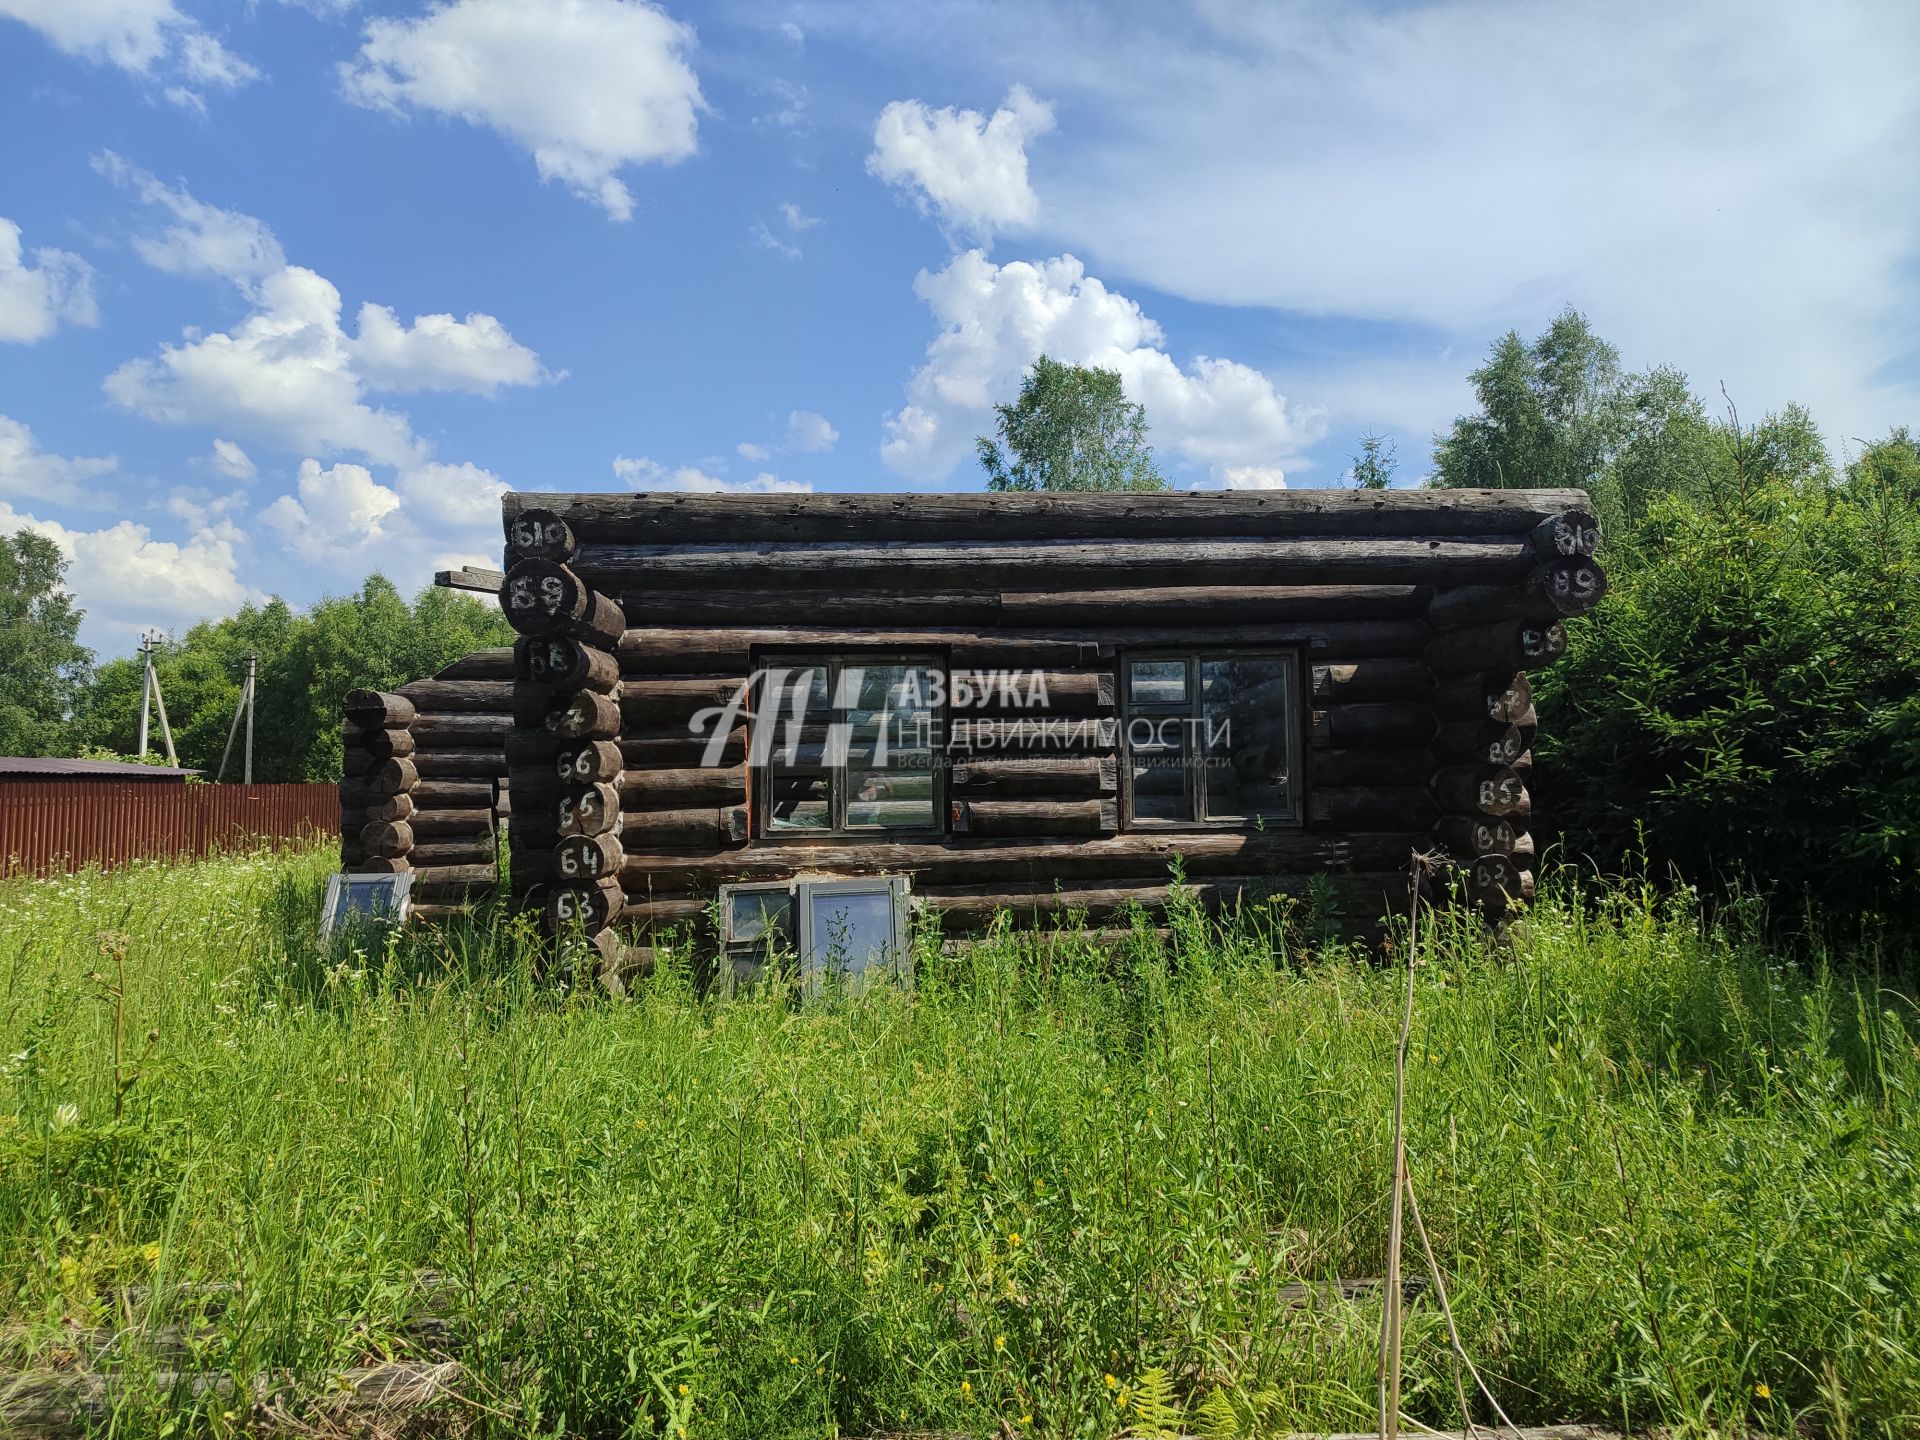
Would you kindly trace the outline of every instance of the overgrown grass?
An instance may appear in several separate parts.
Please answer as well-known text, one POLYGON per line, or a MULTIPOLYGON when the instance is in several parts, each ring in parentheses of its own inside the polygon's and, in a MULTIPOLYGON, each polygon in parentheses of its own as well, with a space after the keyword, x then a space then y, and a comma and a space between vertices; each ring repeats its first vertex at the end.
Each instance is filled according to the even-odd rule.
MULTIPOLYGON (((287 1367, 313 1378, 403 1345, 412 1276, 436 1270, 502 1433, 808 1435, 914 1430, 1106 1436, 1136 1421, 1142 1378, 1161 1371, 1196 1429, 1254 1415, 1261 1431, 1369 1428, 1373 1419, 1377 1301, 1288 1304, 1290 1282, 1382 1273, 1398 977, 1337 949, 1273 947, 1180 913, 1172 941, 996 937, 952 958, 923 941, 917 990, 800 1008, 778 995, 706 1003, 675 967, 624 1003, 535 979, 523 934, 501 923, 408 938, 389 953, 320 956, 309 939, 328 860, 318 854, 238 858, 0 887, 0 1296, 36 1362, 115 1285, 152 1285, 145 1318, 166 1318, 177 1281, 240 1281, 195 1363, 243 1375, 287 1367)), ((1440 933, 1418 980, 1409 1117, 1412 1171, 1469 1348, 1516 1419, 1895 1437, 1920 1427, 1920 1212, 1914 1006, 1863 968, 1786 963, 1646 891, 1583 905, 1550 892, 1507 955, 1466 925, 1440 933)), ((1409 1312, 1407 1410, 1431 1425, 1459 1424, 1440 1316, 1424 1301, 1409 1312)), ((217 1434, 245 1424, 213 1397, 193 1423, 217 1434)), ((169 1401, 135 1396, 122 1423, 136 1433, 169 1401)))

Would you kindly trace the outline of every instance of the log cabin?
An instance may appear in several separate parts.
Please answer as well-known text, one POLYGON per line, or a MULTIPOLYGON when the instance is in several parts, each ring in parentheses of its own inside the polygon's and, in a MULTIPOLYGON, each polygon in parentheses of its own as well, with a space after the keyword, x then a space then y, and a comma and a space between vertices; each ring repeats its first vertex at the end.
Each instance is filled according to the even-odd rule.
POLYGON ((1564 619, 1594 606, 1606 589, 1587 497, 1578 490, 1301 490, 1137 494, 507 494, 505 571, 448 571, 440 582, 494 593, 520 639, 388 693, 358 690, 345 703, 344 862, 348 869, 411 869, 418 912, 429 920, 497 886, 496 828, 505 824, 508 893, 557 932, 585 933, 611 962, 719 909, 719 947, 807 936, 838 893, 935 914, 948 935, 1079 912, 1097 925, 1165 907, 1176 860, 1199 897, 1215 906, 1318 888, 1357 928, 1407 904, 1411 852, 1438 849, 1455 862, 1468 900, 1496 917, 1532 892, 1531 749, 1535 724, 1528 675, 1565 650, 1564 619))

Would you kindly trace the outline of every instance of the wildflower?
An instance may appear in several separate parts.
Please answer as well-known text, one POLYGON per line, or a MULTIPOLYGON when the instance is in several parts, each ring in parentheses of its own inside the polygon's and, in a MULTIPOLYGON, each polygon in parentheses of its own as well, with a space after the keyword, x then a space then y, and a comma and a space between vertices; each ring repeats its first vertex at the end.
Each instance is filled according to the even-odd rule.
POLYGON ((962 1380, 960 1389, 963 1397, 971 1397, 973 1386, 972 1388, 970 1381, 962 1380))
POLYGON ((1009 1245, 1016 1248, 1022 1243, 1020 1234, 1016 1231, 1009 1233, 1009 1245))
POLYGON ((789 1364, 797 1366, 798 1362, 797 1356, 789 1356, 789 1364))
POLYGON ((996 1336, 993 1343, 996 1352, 1004 1351, 1005 1347, 1005 1341, 1004 1336, 996 1336))
POLYGON ((1019 1419, 1019 1424, 1023 1426, 1030 1426, 1033 1422, 1033 1418, 1031 1414, 1023 1414, 1019 1419))
POLYGON ((1762 1400, 1766 1400, 1771 1398, 1771 1389, 1766 1383, 1762 1382, 1754 1385, 1754 1393, 1756 1397, 1762 1400))
POLYGON ((1106 1373, 1103 1378, 1106 1388, 1111 1391, 1115 1389, 1118 1383, 1115 1376, 1111 1373, 1106 1373))
POLYGON ((1115 1398, 1116 1407, 1121 1410, 1125 1410, 1129 1404, 1130 1394, 1130 1390, 1122 1388, 1115 1398))
POLYGON ((685 1397, 689 1392, 689 1387, 684 1383, 681 1383, 676 1386, 678 1395, 685 1397))

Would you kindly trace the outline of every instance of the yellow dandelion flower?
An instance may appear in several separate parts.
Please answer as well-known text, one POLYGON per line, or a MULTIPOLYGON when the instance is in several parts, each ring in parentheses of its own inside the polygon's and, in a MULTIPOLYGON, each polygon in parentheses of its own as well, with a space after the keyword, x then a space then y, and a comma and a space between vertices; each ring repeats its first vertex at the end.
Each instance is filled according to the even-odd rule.
POLYGON ((1003 1336, 996 1336, 993 1343, 995 1352, 1004 1351, 1006 1342, 1003 1336))
POLYGON ((1771 1398, 1771 1389, 1766 1383, 1762 1382, 1754 1385, 1754 1393, 1757 1398, 1764 1400, 1771 1398))
POLYGON ((1017 1231, 1009 1233, 1009 1242, 1012 1247, 1019 1247, 1022 1242, 1020 1234, 1017 1231))
POLYGON ((971 1385, 970 1381, 963 1380, 960 1387, 963 1397, 970 1397, 973 1389, 971 1385))
POLYGON ((1111 1373, 1107 1373, 1103 1376, 1105 1385, 1108 1390, 1112 1390, 1116 1388, 1118 1383, 1115 1376, 1111 1373))
POLYGON ((679 1383, 676 1388, 679 1395, 684 1397, 689 1393, 689 1389, 688 1385, 684 1383, 679 1383))
POLYGON ((797 1365, 798 1361, 797 1356, 789 1356, 789 1365, 797 1365))
POLYGON ((1019 1419, 1019 1424, 1023 1426, 1030 1426, 1033 1422, 1033 1418, 1031 1414, 1023 1414, 1019 1419))

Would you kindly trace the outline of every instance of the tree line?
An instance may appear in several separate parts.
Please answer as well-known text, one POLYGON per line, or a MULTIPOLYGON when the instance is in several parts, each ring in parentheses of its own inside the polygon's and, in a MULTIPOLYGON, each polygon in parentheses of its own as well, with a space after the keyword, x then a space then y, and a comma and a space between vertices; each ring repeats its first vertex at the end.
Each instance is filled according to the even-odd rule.
MULTIPOLYGON (((225 749, 249 655, 257 657, 254 777, 258 783, 334 780, 341 768, 340 704, 347 691, 360 686, 389 687, 429 674, 472 650, 511 643, 511 633, 496 606, 451 590, 428 587, 410 603, 388 579, 376 573, 349 595, 325 598, 303 612, 276 598, 159 640, 154 657, 180 763, 214 778, 225 749)), ((63 558, 52 542, 28 530, 0 538, 0 755, 135 758, 144 662, 136 655, 99 662, 77 640, 82 613, 60 586, 63 558)), ((237 755, 226 778, 238 777, 237 755)))

